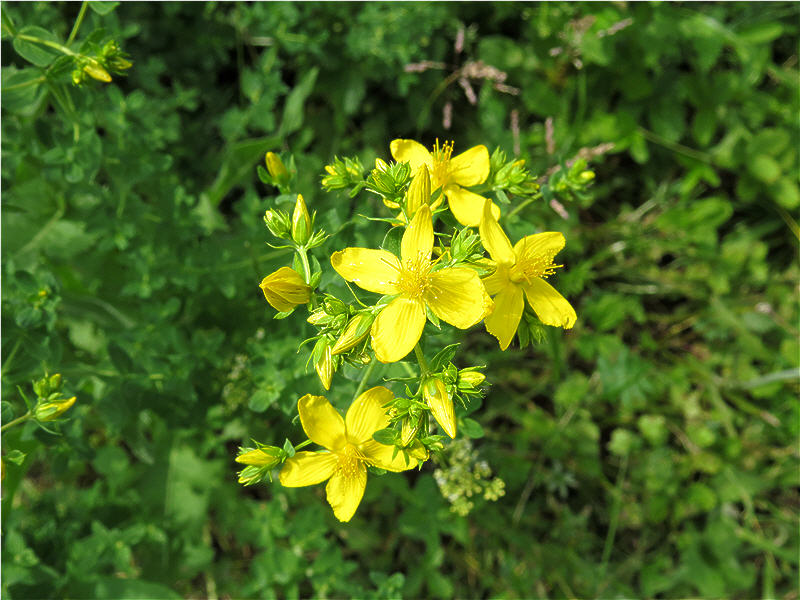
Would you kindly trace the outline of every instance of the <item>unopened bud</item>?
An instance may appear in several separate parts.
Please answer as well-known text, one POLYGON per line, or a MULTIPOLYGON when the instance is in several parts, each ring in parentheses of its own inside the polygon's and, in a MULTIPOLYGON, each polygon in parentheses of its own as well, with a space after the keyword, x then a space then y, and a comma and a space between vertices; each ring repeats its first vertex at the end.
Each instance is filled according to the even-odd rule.
POLYGON ((287 214, 276 210, 266 210, 264 217, 264 221, 269 231, 276 237, 283 239, 289 237, 290 231, 290 226, 287 214))
POLYGON ((334 371, 334 368, 332 354, 330 346, 326 342, 325 349, 321 358, 315 365, 315 369, 322 384, 325 389, 329 391, 334 371))
POLYGON ((312 222, 302 195, 298 194, 292 218, 292 238, 297 244, 302 245, 306 244, 310 237, 312 232, 312 222))
POLYGON ((477 371, 460 371, 458 377, 458 384, 465 384, 469 386, 476 387, 480 385, 485 379, 485 375, 477 371))
POLYGON ((328 315, 338 315, 343 313, 347 310, 347 306, 343 302, 333 296, 327 295, 324 300, 323 303, 325 311, 328 315))
POLYGON ((579 180, 584 183, 589 183, 595 179, 595 172, 588 170, 581 172, 579 176, 579 180))
POLYGON ((272 468, 279 463, 282 453, 282 449, 272 446, 262 446, 264 447, 254 449, 252 448, 241 448, 235 462, 247 465, 272 468))
POLYGON ((262 280, 260 287, 266 299, 272 307, 281 312, 286 312, 293 309, 297 305, 309 302, 311 288, 306 284, 297 272, 288 267, 282 267, 262 280))
POLYGON ((376 158, 375 163, 375 169, 380 170, 378 171, 384 172, 389 169, 389 165, 383 160, 380 158, 376 158))
POLYGON ((351 349, 364 339, 369 332, 375 317, 368 313, 359 313, 351 319, 331 350, 332 355, 336 355, 347 351, 351 349))
POLYGON ((105 83, 113 81, 110 75, 105 69, 96 59, 90 59, 82 68, 84 72, 94 79, 105 83))
POLYGON ((56 419, 70 408, 76 401, 76 398, 74 396, 68 399, 50 401, 41 403, 36 406, 34 413, 35 419, 41 422, 51 421, 56 419))
POLYGON ((415 438, 418 431, 420 422, 418 418, 414 419, 408 417, 402 421, 401 436, 401 444, 406 447, 415 438))
POLYGON ((456 432, 456 422, 453 403, 448 394, 445 386, 441 379, 437 377, 431 377, 425 383, 423 387, 423 398, 430 408, 433 415, 436 420, 442 428, 451 438, 455 438, 456 432))
POLYGON ((268 172, 274 179, 282 181, 288 179, 288 171, 278 155, 272 152, 268 152, 266 155, 265 160, 268 172))

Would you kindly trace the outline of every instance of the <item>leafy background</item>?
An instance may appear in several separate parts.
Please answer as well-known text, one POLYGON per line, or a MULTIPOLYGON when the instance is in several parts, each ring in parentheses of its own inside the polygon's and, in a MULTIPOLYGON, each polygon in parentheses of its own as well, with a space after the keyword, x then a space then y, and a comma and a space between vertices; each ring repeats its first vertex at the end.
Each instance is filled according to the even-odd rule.
MULTIPOLYGON (((798 6, 793 3, 525 3, 96 3, 77 39, 102 27, 135 61, 127 77, 76 89, 50 75, 45 83, 2 93, 2 385, 4 422, 25 411, 15 386, 27 388, 46 371, 61 372, 78 400, 55 436, 27 424, 3 435, 3 451, 23 450, 25 462, 7 464, 2 503, 2 592, 8 598, 61 597, 682 597, 797 598, 798 570, 798 155, 798 6), (351 216, 381 212, 375 199, 321 193, 318 175, 335 154, 388 158, 388 142, 396 137, 455 139, 457 151, 478 143, 519 153, 538 174, 603 143, 614 147, 594 159, 596 184, 588 195, 564 200, 558 213, 546 200, 527 207, 506 225, 512 239, 532 230, 563 230, 568 241, 556 284, 575 305, 580 320, 571 332, 550 331, 541 344, 502 353, 480 327, 467 335, 458 361, 486 365, 491 385, 476 417, 486 435, 472 441, 473 460, 485 460, 506 485, 506 495, 493 503, 478 499, 468 516, 455 515, 437 486, 430 463, 419 473, 371 478, 361 507, 351 524, 336 523, 319 489, 243 488, 236 483, 235 450, 251 438, 277 442, 302 435, 291 419, 297 396, 322 389, 295 347, 307 327, 299 316, 275 322, 256 284, 289 257, 264 245, 263 210, 288 202, 258 180, 255 169, 268 149, 294 154, 300 189, 327 231, 340 231, 324 250, 377 241, 374 230, 351 216), (427 61, 455 64, 480 60, 505 73, 517 96, 474 80, 475 105, 445 68, 406 73, 405 65, 427 61), (443 129, 442 109, 450 102, 453 127, 443 129), (465 28, 463 53, 453 52, 459 28, 465 28)), ((3 14, 17 26, 37 26, 64 42, 80 6, 74 3, 3 3, 3 14)), ((56 55, 32 54, 3 31, 3 86, 40 76, 56 55)), ((439 469, 469 468, 455 454, 441 457, 439 469)), ((356 384, 340 377, 333 388, 346 401, 356 384)))

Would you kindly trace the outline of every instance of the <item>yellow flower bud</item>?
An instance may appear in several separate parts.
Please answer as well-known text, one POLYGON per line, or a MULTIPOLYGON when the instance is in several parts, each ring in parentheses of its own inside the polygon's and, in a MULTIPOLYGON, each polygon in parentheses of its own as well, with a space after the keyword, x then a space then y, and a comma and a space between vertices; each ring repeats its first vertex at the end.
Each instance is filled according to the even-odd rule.
POLYGON ((448 436, 455 439, 456 431, 456 420, 454 410, 453 403, 442 380, 437 377, 431 377, 425 383, 423 387, 423 398, 430 408, 433 415, 436 420, 448 436))
POLYGON ((272 152, 268 152, 266 155, 265 160, 268 172, 274 179, 282 180, 288 177, 288 172, 286 168, 278 155, 272 152))
POLYGON ((325 350, 321 359, 314 365, 319 378, 325 390, 329 391, 334 371, 332 355, 330 346, 326 344, 325 350))
POLYGON ((96 80, 104 82, 111 82, 112 80, 111 76, 99 62, 91 58, 88 63, 83 66, 83 71, 91 77, 96 80))
POLYGON ((34 413, 37 420, 42 422, 51 421, 56 419, 70 408, 76 401, 76 398, 74 396, 68 399, 50 401, 39 404, 35 409, 34 413))
POLYGON ((266 299, 272 307, 281 312, 286 312, 298 305, 309 302, 311 289, 303 280, 297 272, 288 267, 282 267, 263 279, 260 285, 266 299))
POLYGON ((375 163, 375 168, 380 171, 383 172, 387 171, 389 169, 389 165, 383 160, 380 158, 376 158, 375 163))
POLYGON ((424 204, 429 204, 431 197, 431 184, 429 172, 426 165, 424 163, 413 178, 406 193, 406 214, 410 220, 419 208, 424 204))
POLYGON ((366 337, 375 318, 370 313, 360 313, 351 319, 338 339, 331 350, 331 354, 335 355, 346 352, 354 347, 366 337))
POLYGON ((247 465, 262 467, 267 467, 271 468, 277 465, 280 461, 281 449, 270 446, 266 446, 258 449, 246 448, 241 449, 240 453, 235 460, 239 463, 247 465))
POLYGON ((471 386, 476 387, 480 385, 485 379, 485 375, 477 371, 461 371, 458 376, 458 380, 459 384, 463 383, 471 386))
POLYGON ((306 243, 310 237, 312 232, 312 222, 302 195, 298 194, 292 218, 292 238, 298 244, 302 245, 306 243))
POLYGON ((581 172, 579 176, 579 178, 582 182, 587 183, 593 181, 595 178, 595 174, 594 172, 589 170, 584 170, 586 171, 581 172))
POLYGON ((406 447, 415 437, 419 428, 419 419, 411 419, 410 417, 403 420, 401 431, 401 444, 406 447))

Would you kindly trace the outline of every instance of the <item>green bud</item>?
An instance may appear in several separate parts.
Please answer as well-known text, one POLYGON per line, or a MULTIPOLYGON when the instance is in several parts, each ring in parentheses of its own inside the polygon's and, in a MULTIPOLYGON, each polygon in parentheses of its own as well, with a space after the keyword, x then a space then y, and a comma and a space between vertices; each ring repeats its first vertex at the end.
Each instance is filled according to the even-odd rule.
POLYGON ((374 320, 373 314, 365 313, 360 313, 353 317, 349 322, 331 350, 332 355, 340 354, 348 351, 361 342, 369 332, 374 320))
POLYGON ((595 179, 595 172, 588 170, 582 172, 579 176, 579 180, 583 183, 589 183, 595 179))
POLYGON ((57 391, 61 388, 62 376, 58 373, 51 375, 49 381, 49 385, 50 391, 57 391))
POLYGON ((289 238, 291 227, 289 221, 288 215, 278 210, 267 210, 264 217, 264 221, 269 231, 276 237, 283 239, 289 238))
POLYGON ((464 370, 459 372, 458 379, 458 383, 460 387, 462 383, 472 387, 476 387, 480 385, 485 379, 485 375, 477 371, 470 371, 464 370))
POLYGON ((88 61, 83 65, 82 70, 91 77, 96 80, 104 82, 111 82, 112 80, 110 75, 103 66, 95 59, 88 59, 88 61))
POLYGON ((292 218, 292 225, 291 230, 292 234, 292 238, 297 244, 302 246, 308 242, 312 232, 312 221, 304 201, 302 195, 298 194, 292 218))
POLYGON ((272 152, 267 152, 265 159, 267 169, 270 175, 277 180, 284 181, 288 179, 288 171, 278 155, 272 152))
POLYGON ((327 295, 323 301, 323 305, 325 309, 325 312, 329 315, 339 315, 345 313, 347 309, 347 307, 343 302, 333 296, 327 295))
POLYGON ((76 398, 74 396, 68 399, 50 401, 41 403, 36 406, 34 413, 36 420, 43 422, 51 421, 56 419, 70 408, 76 401, 76 398))

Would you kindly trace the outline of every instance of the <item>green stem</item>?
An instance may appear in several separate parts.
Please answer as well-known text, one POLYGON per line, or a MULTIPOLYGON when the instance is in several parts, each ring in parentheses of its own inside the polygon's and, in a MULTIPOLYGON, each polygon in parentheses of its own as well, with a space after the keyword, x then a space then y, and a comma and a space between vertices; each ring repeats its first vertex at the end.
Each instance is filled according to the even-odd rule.
POLYGON ((22 338, 18 338, 14 346, 11 351, 5 359, 0 370, 0 376, 5 375, 12 360, 19 348, 22 342, 22 338))
POLYGON ((421 348, 418 341, 414 348, 415 355, 419 364, 421 373, 420 374, 423 378, 430 370, 421 348))
POLYGON ((11 421, 5 424, 0 427, 0 432, 4 431, 18 424, 27 420, 33 416, 32 412, 28 411, 26 414, 11 421))
POLYGON ((363 391, 367 384, 369 378, 375 366, 376 362, 374 356, 366 368, 359 384, 354 395, 354 399, 358 398, 363 391))
POLYGON ((80 10, 68 39, 67 40, 67 45, 71 44, 74 40, 85 16, 88 6, 88 0, 83 0, 80 10))
POLYGON ((624 455, 622 459, 622 464, 620 469, 615 487, 615 495, 611 518, 605 542, 601 560, 601 571, 605 572, 613 546, 620 515, 622 500, 622 486, 625 480, 628 463, 628 456, 624 455))
POLYGON ((303 442, 295 446, 294 445, 295 450, 304 448, 312 443, 312 439, 308 439, 303 442))
MULTIPOLYGON (((306 248, 302 246, 298 246, 296 249, 304 270, 304 279, 306 284, 310 285, 311 277, 311 270, 306 248)), ((312 309, 316 309, 317 305, 316 293, 312 289, 310 298, 312 309)))
POLYGON ((4 87, 2 90, 6 92, 27 87, 34 85, 37 85, 45 81, 47 79, 44 77, 40 77, 35 79, 30 80, 13 85, 4 87))
POLYGON ((707 154, 683 145, 666 139, 642 127, 638 127, 637 131, 647 140, 671 150, 707 164, 713 164, 712 158, 707 154))
POLYGON ((74 52, 65 46, 56 42, 54 42, 25 34, 18 34, 16 38, 47 46, 57 50, 69 56, 80 56, 79 54, 74 52))
POLYGON ((528 205, 542 197, 541 193, 537 193, 524 201, 518 205, 503 217, 507 220, 518 213, 524 208, 528 205))

